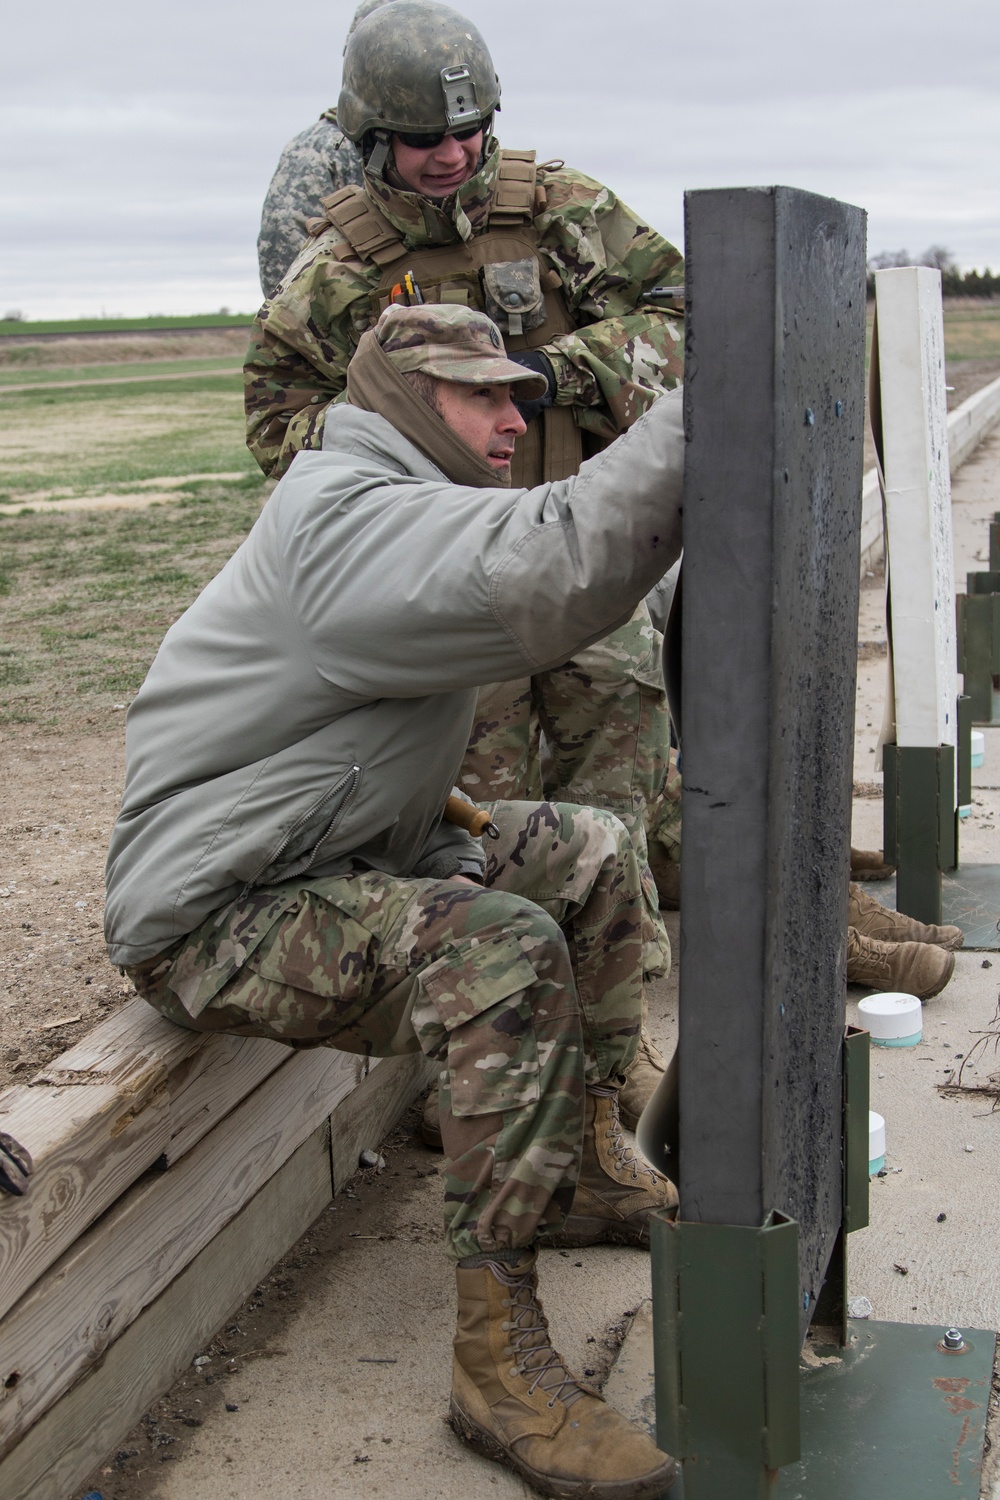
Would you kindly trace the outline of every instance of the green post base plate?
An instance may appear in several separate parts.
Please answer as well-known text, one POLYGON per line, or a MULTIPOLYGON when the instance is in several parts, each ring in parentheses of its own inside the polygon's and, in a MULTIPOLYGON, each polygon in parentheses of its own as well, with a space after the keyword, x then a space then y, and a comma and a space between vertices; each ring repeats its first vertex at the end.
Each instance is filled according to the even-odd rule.
POLYGON ((865 1321, 849 1322, 850 1340, 846 1348, 810 1346, 819 1363, 803 1371, 801 1386, 802 1458, 779 1471, 775 1500, 944 1500, 979 1500, 985 1435, 995 1348, 996 1333, 962 1329, 968 1352, 953 1355, 938 1348, 944 1328, 865 1321))
MULTIPOLYGON (((960 927, 965 937, 964 950, 993 952, 1000 951, 1000 931, 997 924, 1000 917, 1000 865, 963 863, 956 871, 942 875, 942 923, 960 927)), ((890 880, 862 887, 885 906, 895 907, 895 880, 890 880)))

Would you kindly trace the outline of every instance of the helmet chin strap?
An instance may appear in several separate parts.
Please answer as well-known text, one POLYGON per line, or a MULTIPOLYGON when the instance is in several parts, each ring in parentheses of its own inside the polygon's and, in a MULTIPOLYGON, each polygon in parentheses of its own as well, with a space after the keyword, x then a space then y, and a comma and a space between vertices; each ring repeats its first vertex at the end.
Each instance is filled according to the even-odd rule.
POLYGON ((366 164, 368 170, 377 178, 382 177, 390 153, 391 137, 389 132, 378 129, 375 133, 375 145, 366 164))

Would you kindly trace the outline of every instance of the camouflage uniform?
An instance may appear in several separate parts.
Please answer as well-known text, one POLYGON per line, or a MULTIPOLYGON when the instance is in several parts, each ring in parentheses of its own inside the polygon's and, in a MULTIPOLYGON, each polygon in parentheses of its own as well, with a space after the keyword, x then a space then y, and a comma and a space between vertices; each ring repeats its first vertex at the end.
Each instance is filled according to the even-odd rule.
POLYGON ((419 1050, 441 1062, 441 1126, 449 1161, 445 1184, 446 1249, 453 1258, 525 1246, 559 1229, 572 1201, 582 1146, 584 1086, 621 1074, 635 1055, 641 1010, 641 899, 635 855, 624 827, 608 813, 568 805, 498 802, 491 809, 502 836, 487 849, 486 889, 457 880, 398 879, 372 870, 286 884, 257 891, 214 915, 163 955, 128 970, 140 994, 173 1021, 200 1030, 273 1037, 294 1045, 333 1045, 350 1052, 382 1056, 419 1050), (236 951, 241 968, 219 989, 220 956, 236 951))
POLYGON ((650 978, 670 971, 670 949, 662 919, 647 847, 647 821, 656 810, 658 831, 673 812, 675 803, 665 798, 667 762, 662 756, 669 743, 669 719, 662 682, 662 637, 641 611, 597 648, 583 651, 559 670, 482 690, 474 728, 460 774, 460 786, 473 801, 496 796, 523 798, 541 793, 552 799, 602 806, 614 812, 630 832, 637 855, 644 898, 644 971, 650 978), (540 723, 544 736, 539 759, 537 727, 540 723))
POLYGON ((672 881, 669 866, 679 867, 681 859, 681 826, 682 780, 677 767, 676 751, 672 749, 670 753, 669 769, 659 794, 647 804, 644 815, 650 865, 662 892, 676 883, 678 876, 675 867, 672 881))
MULTIPOLYGON (((669 969, 670 951, 647 858, 642 810, 662 786, 669 736, 659 662, 660 641, 642 604, 631 622, 560 669, 527 682, 484 689, 461 782, 474 799, 544 795, 610 808, 627 823, 643 873, 646 972, 653 976, 669 969), (533 752, 540 720, 547 738, 552 774, 541 783, 533 752)), ((682 281, 680 252, 638 219, 610 190, 582 174, 557 165, 537 169, 546 204, 533 220, 541 257, 557 277, 576 329, 544 345, 556 377, 555 405, 573 408, 577 426, 598 446, 625 429, 661 391, 676 386, 684 369, 680 319, 642 302, 644 290, 682 281)), ((382 268, 348 255, 339 227, 321 229, 298 256, 273 299, 259 312, 245 367, 248 443, 264 472, 279 475, 299 449, 321 447, 327 406, 344 393, 347 365, 362 333, 375 322, 382 268)), ((482 169, 443 206, 366 176, 367 193, 414 252, 487 233, 500 155, 493 141, 482 169)))
POLYGON ((257 246, 261 288, 265 297, 270 297, 307 240, 307 222, 322 213, 321 199, 347 185, 363 183, 360 153, 337 127, 335 109, 327 109, 315 123, 295 136, 284 148, 264 200, 257 246))
MULTIPOLYGON (((655 307, 640 306, 644 289, 681 283, 681 254, 634 215, 610 190, 582 174, 563 167, 541 167, 537 179, 548 201, 534 219, 541 257, 556 274, 578 329, 546 346, 557 379, 556 405, 573 407, 579 428, 607 441, 629 426, 661 391, 675 387, 683 372, 683 331, 678 318, 655 307)), ((377 321, 372 296, 382 279, 379 266, 336 256, 345 250, 341 231, 333 224, 317 233, 298 255, 273 298, 261 308, 254 325, 245 367, 248 445, 265 473, 280 477, 298 450, 321 447, 327 404, 345 391, 347 366, 362 333, 377 321)), ((443 205, 365 177, 365 187, 380 211, 413 250, 469 240, 487 231, 499 164, 499 149, 492 149, 480 171, 443 205)))

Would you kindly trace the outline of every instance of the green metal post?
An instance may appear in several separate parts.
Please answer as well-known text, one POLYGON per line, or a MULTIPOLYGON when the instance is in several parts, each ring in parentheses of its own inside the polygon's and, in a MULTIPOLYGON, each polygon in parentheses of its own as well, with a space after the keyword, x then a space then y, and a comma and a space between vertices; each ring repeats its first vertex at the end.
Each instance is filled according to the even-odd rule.
MULTIPOLYGON (((968 695, 960 694, 957 700, 957 803, 959 808, 970 806, 972 798, 971 734, 972 728, 972 703, 968 695)), ((956 846, 956 865, 958 851, 956 846)))
POLYGON ((868 1226, 869 1219, 869 1124, 868 1117, 870 1090, 869 1067, 870 1038, 866 1031, 849 1025, 845 1030, 843 1049, 843 1222, 834 1244, 823 1283, 812 1314, 811 1328, 827 1330, 832 1341, 844 1348, 848 1340, 847 1287, 848 1233, 868 1226))
POLYGON ((1000 673, 1000 592, 978 592, 975 582, 977 575, 971 573, 967 579, 969 593, 957 596, 958 669, 963 675, 965 692, 972 700, 972 723, 989 725, 994 721, 994 680, 1000 673))
POLYGON ((772 1500, 779 1466, 797 1461, 799 1454, 799 1388, 798 1239, 796 1223, 775 1213, 760 1228, 653 1219, 651 1236, 658 1444, 684 1462, 684 1500, 772 1500))
POLYGON ((843 1055, 844 1067, 844 1227, 846 1234, 867 1227, 869 1223, 869 1120, 870 1098, 870 1037, 868 1032, 849 1025, 845 1032, 843 1055))
POLYGON ((939 779, 940 748, 886 746, 883 751, 884 777, 884 824, 886 857, 897 864, 896 904, 899 910, 925 923, 941 923, 941 895, 939 779))
POLYGON ((994 521, 990 524, 989 537, 989 569, 993 572, 1000 572, 1000 512, 994 514, 994 521))

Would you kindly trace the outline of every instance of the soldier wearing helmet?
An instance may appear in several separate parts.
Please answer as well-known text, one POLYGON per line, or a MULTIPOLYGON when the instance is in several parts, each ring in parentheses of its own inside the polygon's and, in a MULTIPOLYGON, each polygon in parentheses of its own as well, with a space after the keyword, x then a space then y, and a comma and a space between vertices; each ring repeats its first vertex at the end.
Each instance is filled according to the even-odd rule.
MULTIPOLYGON (((470 21, 434 0, 391 0, 357 22, 346 47, 337 125, 360 150, 364 179, 323 199, 306 243, 257 317, 245 368, 248 444, 264 471, 278 477, 300 450, 321 448, 327 411, 345 392, 347 366, 359 340, 389 304, 422 300, 472 306, 496 320, 513 359, 545 377, 545 392, 519 408, 529 423, 516 451, 511 483, 523 487, 574 475, 582 461, 627 428, 682 372, 682 328, 664 293, 682 282, 682 256, 603 185, 556 162, 537 165, 533 152, 502 150, 491 129, 501 90, 487 45, 470 21)), ((669 731, 659 663, 660 639, 642 605, 629 623, 557 670, 485 689, 460 780, 467 795, 480 802, 537 796, 604 807, 624 821, 633 838, 645 884, 647 974, 664 973, 670 950, 646 856, 643 808, 659 794, 667 765, 669 731), (536 750, 540 722, 547 752, 542 783, 536 750)), ((664 1065, 644 1030, 643 1042, 621 1102, 626 1123, 634 1124, 664 1065)))

